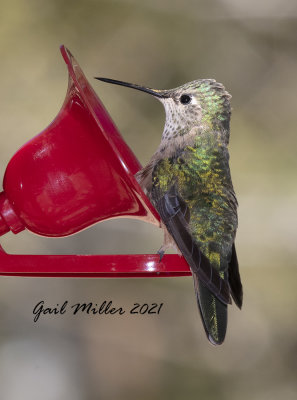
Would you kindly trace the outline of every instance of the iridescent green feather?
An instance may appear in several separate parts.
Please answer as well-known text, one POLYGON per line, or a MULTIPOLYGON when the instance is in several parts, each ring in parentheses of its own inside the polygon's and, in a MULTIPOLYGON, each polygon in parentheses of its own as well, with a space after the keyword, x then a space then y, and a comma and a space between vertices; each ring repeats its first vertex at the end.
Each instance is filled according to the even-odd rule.
POLYGON ((228 162, 228 150, 221 142, 218 137, 206 135, 197 137, 193 146, 189 146, 174 157, 163 159, 155 172, 161 191, 166 194, 173 182, 177 184, 179 192, 191 211, 190 230, 198 243, 201 250, 210 260, 213 265, 219 270, 225 268, 234 239, 237 226, 237 215, 232 202, 234 197, 228 162))

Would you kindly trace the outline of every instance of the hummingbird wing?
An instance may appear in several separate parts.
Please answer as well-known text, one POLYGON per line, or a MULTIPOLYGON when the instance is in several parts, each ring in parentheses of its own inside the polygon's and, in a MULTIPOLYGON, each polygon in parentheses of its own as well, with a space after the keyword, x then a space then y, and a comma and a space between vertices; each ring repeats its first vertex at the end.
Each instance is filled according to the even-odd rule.
POLYGON ((225 304, 230 304, 230 293, 228 283, 226 279, 222 279, 219 273, 210 263, 207 257, 201 252, 197 243, 194 239, 189 230, 190 211, 187 205, 178 192, 177 185, 173 184, 167 192, 162 194, 156 185, 152 187, 155 206, 159 214, 168 231, 171 235, 191 268, 192 271, 203 283, 219 300, 225 304))
POLYGON ((232 248, 232 253, 230 261, 228 267, 228 278, 231 294, 234 301, 237 306, 241 309, 242 305, 243 297, 243 292, 240 275, 239 272, 239 268, 236 251, 234 242, 232 248))

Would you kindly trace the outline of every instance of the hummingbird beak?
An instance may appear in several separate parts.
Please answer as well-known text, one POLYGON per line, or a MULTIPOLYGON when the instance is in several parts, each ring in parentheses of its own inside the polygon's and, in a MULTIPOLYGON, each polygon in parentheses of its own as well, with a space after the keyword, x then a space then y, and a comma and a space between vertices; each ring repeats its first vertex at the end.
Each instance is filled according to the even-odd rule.
POLYGON ((145 87, 135 84, 125 82, 117 80, 109 79, 110 78, 95 77, 95 79, 105 82, 109 83, 123 86, 131 88, 148 93, 158 98, 168 98, 169 96, 168 92, 164 90, 158 90, 145 87))

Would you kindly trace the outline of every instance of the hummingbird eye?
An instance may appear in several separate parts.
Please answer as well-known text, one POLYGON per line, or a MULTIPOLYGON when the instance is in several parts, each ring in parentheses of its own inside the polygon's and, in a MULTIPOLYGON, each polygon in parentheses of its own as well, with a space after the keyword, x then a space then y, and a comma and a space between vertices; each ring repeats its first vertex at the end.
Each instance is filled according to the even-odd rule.
POLYGON ((181 103, 185 105, 185 104, 189 104, 191 101, 191 97, 188 95, 184 94, 179 98, 181 99, 179 99, 181 103))

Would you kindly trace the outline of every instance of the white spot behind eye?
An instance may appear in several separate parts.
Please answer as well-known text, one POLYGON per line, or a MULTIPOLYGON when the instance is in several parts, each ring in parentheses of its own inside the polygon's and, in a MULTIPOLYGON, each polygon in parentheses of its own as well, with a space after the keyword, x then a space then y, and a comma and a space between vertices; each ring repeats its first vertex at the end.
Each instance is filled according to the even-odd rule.
MULTIPOLYGON (((194 96, 192 96, 191 104, 193 105, 197 105, 198 103, 197 98, 194 96)), ((199 108, 201 108, 200 105, 199 106, 198 104, 199 108)))

